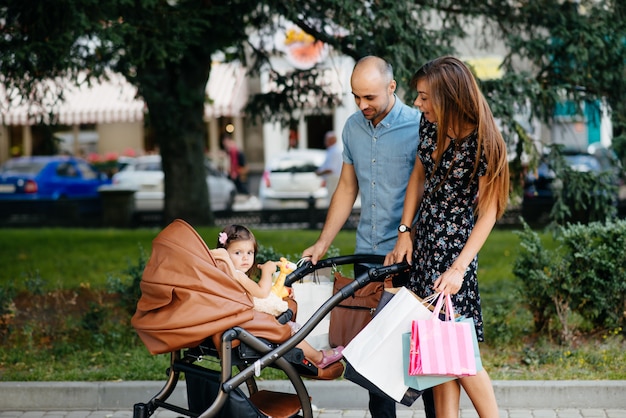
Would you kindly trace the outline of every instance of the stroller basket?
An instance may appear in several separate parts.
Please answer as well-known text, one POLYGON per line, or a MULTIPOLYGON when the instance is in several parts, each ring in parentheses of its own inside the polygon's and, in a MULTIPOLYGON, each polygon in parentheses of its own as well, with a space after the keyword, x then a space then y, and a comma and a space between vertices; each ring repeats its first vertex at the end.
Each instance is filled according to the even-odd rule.
MULTIPOLYGON (((188 289, 199 289, 198 283, 210 282, 209 292, 214 292, 221 296, 230 294, 226 289, 213 290, 214 275, 223 276, 225 271, 211 254, 203 241, 191 226, 180 220, 176 220, 161 232, 153 242, 153 252, 142 278, 142 300, 146 294, 149 304, 138 303, 138 311, 133 318, 133 325, 152 354, 169 353, 170 361, 165 386, 147 402, 134 404, 133 418, 149 418, 159 407, 190 417, 296 417, 313 418, 311 400, 302 377, 326 380, 338 378, 345 369, 340 361, 322 370, 307 360, 297 345, 306 338, 331 310, 370 281, 382 281, 386 277, 404 270, 406 264, 372 268, 330 297, 295 334, 277 338, 267 329, 290 326, 283 324, 290 319, 297 306, 277 318, 253 310, 252 305, 228 310, 233 318, 219 318, 208 326, 200 322, 189 324, 178 334, 171 327, 171 323, 178 320, 175 312, 164 313, 161 306, 148 296, 165 295, 176 310, 182 310, 186 321, 189 312, 208 311, 207 315, 214 315, 214 310, 202 305, 189 308, 188 304, 211 302, 212 297, 188 295, 188 289), (266 367, 281 369, 292 384, 295 393, 281 393, 258 389, 255 378, 266 367), (183 273, 193 276, 209 273, 210 281, 205 277, 189 286, 185 283, 168 284, 167 277, 174 265, 178 268, 190 268, 183 273), (184 407, 167 402, 183 373, 187 388, 188 406, 184 407), (199 364, 208 359, 219 370, 213 370, 199 364), (207 333, 202 340, 197 337, 199 328, 202 333, 206 327, 207 333), (154 291, 150 286, 149 280, 157 283, 158 291, 154 291), (140 311, 140 307, 150 307, 151 311, 140 311), (176 304, 176 299, 183 299, 185 303, 176 304), (189 288, 180 290, 182 284, 189 288), (156 321, 170 321, 165 324, 156 321), (166 275, 162 280, 157 277, 166 275)), ((382 264, 384 257, 369 255, 351 255, 320 260, 316 265, 306 262, 286 277, 285 283, 287 287, 319 269, 357 263, 382 264)), ((237 299, 245 298, 245 293, 239 289, 237 299)), ((227 276, 222 279, 238 284, 227 276)))

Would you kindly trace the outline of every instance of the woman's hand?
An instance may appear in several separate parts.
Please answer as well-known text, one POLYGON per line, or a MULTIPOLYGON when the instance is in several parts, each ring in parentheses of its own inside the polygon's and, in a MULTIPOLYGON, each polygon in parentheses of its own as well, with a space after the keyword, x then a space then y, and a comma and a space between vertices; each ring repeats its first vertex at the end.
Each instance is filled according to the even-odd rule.
POLYGON ((391 252, 387 254, 385 258, 384 265, 389 265, 403 262, 406 258, 407 263, 410 264, 412 263, 412 259, 413 245, 411 239, 410 234, 406 233, 402 233, 399 237, 394 248, 391 252))
POLYGON ((462 286, 466 270, 462 270, 459 268, 453 266, 443 273, 434 283, 433 289, 437 292, 442 292, 447 295, 450 295, 458 293, 462 286))

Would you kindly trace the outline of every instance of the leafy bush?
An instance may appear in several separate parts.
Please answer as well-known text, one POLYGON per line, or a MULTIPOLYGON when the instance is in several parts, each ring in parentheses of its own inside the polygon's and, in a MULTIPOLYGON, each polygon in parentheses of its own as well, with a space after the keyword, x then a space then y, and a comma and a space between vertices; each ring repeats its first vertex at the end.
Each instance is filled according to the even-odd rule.
POLYGON ((536 332, 549 332, 549 323, 556 316, 561 325, 562 338, 567 341, 571 339, 572 333, 568 323, 572 314, 576 314, 596 328, 604 328, 609 329, 623 327, 625 320, 624 310, 626 299, 626 221, 621 220, 603 223, 595 222, 585 225, 577 224, 559 228, 555 240, 560 244, 553 250, 548 250, 542 244, 538 235, 525 224, 523 231, 517 232, 521 239, 521 250, 514 264, 513 273, 522 283, 524 299, 533 316, 536 332))
POLYGON ((591 321, 594 326, 611 328, 623 326, 625 319, 624 315, 626 284, 626 220, 603 223, 592 223, 587 226, 581 225, 573 225, 563 230, 561 241, 570 255, 569 260, 569 272, 580 289, 574 293, 573 306, 582 317, 591 321))
POLYGON ((554 171, 557 179, 553 183, 555 202, 550 213, 550 217, 555 224, 563 225, 569 222, 580 222, 584 223, 614 219, 617 213, 617 203, 616 198, 618 191, 618 187, 616 183, 616 173, 611 171, 595 172, 583 172, 573 169, 566 161, 562 154, 561 146, 554 146, 550 152, 550 166, 554 171))
MULTIPOLYGON (((301 253, 297 254, 284 254, 280 252, 275 250, 272 246, 264 246, 260 243, 256 258, 256 264, 262 264, 267 261, 278 261, 281 257, 285 257, 287 260, 295 263, 299 261, 301 257, 301 253)), ((336 247, 331 245, 326 254, 325 257, 326 258, 336 257, 340 255, 340 250, 336 247)), ((257 272, 252 271, 251 277, 258 278, 260 272, 256 271, 257 272)))
MULTIPOLYGON (((301 257, 301 253, 288 254, 284 254, 276 250, 271 246, 265 246, 259 243, 259 249, 257 253, 256 260, 257 263, 261 264, 269 260, 278 261, 281 257, 285 257, 288 261, 295 262, 299 261, 301 257)), ((340 249, 332 245, 331 245, 323 258, 327 258, 336 257, 340 255, 340 249)))
POLYGON ((5 287, 0 287, 0 341, 3 341, 8 333, 13 319, 15 315, 16 306, 13 300, 16 296, 17 292, 14 286, 10 285, 5 287))
POLYGON ((146 253, 142 246, 139 246, 140 253, 137 262, 134 266, 129 262, 127 269, 123 272, 128 276, 124 279, 110 275, 107 278, 107 288, 109 292, 119 295, 118 305, 131 315, 135 312, 138 302, 141 296, 140 284, 143 272, 145 268, 148 258, 146 253))
MULTIPOLYGON (((626 168, 626 134, 622 134, 612 138, 612 145, 611 147, 617 156, 621 163, 622 167, 626 168)), ((624 175, 624 173, 621 174, 624 175)))

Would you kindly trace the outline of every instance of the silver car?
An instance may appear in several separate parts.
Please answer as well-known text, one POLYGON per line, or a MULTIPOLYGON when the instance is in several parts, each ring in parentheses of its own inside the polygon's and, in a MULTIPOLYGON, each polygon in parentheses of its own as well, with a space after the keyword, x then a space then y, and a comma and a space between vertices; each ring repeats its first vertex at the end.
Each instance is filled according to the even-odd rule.
MULTIPOLYGON (((148 155, 138 157, 130 162, 120 171, 113 176, 112 180, 114 185, 132 188, 136 189, 135 196, 135 212, 161 212, 164 207, 164 187, 163 182, 164 174, 162 170, 160 155, 148 155)), ((235 200, 236 190, 234 183, 211 165, 208 159, 206 164, 207 174, 206 179, 210 194, 211 207, 213 211, 231 211, 235 200)))
POLYGON ((327 207, 329 199, 328 192, 323 178, 317 175, 316 171, 323 163, 325 159, 325 151, 320 149, 295 149, 275 155, 267 164, 260 182, 259 193, 261 204, 264 209, 300 208, 307 208, 309 198, 315 199, 316 207, 320 208, 327 207))

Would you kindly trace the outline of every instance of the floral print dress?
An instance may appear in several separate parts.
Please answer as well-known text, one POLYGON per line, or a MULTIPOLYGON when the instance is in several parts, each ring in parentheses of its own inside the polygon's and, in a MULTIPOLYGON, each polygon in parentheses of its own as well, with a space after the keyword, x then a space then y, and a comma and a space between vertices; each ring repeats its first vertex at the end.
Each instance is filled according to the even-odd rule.
MULTIPOLYGON (((478 189, 478 177, 486 173, 486 163, 483 155, 476 173, 472 179, 477 151, 477 136, 476 131, 461 140, 451 140, 434 175, 435 163, 433 156, 437 141, 437 125, 429 122, 423 116, 420 125, 420 142, 417 155, 424 167, 425 173, 425 181, 424 194, 418 212, 414 243, 413 264, 408 287, 423 299, 433 293, 433 282, 451 266, 462 250, 474 226, 474 212, 478 189)), ((484 341, 483 324, 477 278, 477 258, 474 258, 466 271, 461 289, 452 299, 457 314, 474 318, 478 341, 484 341)))

